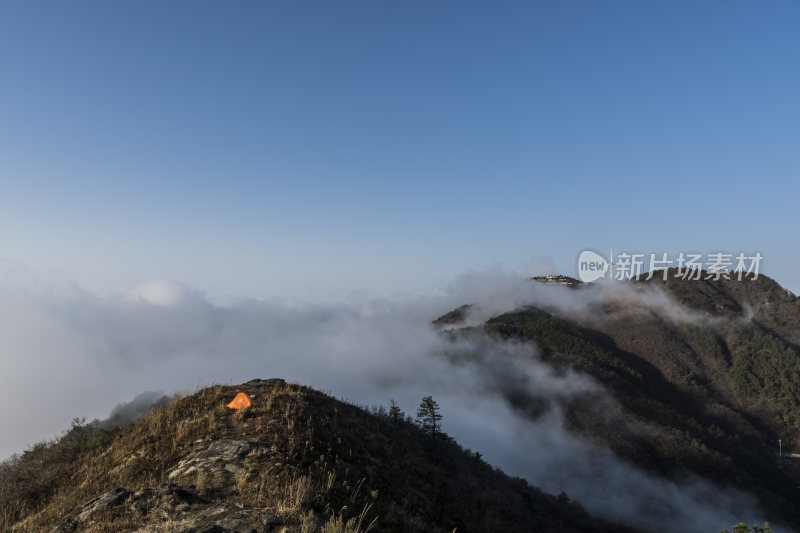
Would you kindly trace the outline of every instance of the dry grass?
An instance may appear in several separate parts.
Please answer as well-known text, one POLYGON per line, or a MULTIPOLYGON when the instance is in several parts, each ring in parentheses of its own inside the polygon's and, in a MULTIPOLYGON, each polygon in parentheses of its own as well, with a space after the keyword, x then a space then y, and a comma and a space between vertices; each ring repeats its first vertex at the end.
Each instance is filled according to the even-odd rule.
MULTIPOLYGON (((488 524, 507 530, 530 531, 534 515, 539 526, 573 524, 564 530, 611 530, 570 504, 565 505, 520 481, 508 478, 447 439, 434 442, 411 423, 397 422, 303 386, 273 380, 234 387, 215 385, 179 398, 132 425, 98 437, 90 431, 75 430, 73 436, 30 453, 0 473, 0 490, 10 498, 2 504, 0 531, 45 531, 77 511, 88 499, 119 486, 133 491, 165 482, 169 471, 188 455, 222 438, 244 439, 260 445, 242 460, 246 470, 235 475, 226 472, 196 473, 178 482, 196 484, 198 492, 219 501, 244 505, 254 517, 281 517, 286 532, 355 533, 370 531, 483 531, 488 524), (234 413, 223 406, 241 389, 256 396, 254 407, 234 413), (54 471, 51 482, 37 485, 35 475, 41 471, 54 471), (23 480, 9 490, 10 473, 21 474, 23 480)), ((128 512, 126 508, 95 521, 95 530, 136 531, 147 521, 149 531, 179 531, 184 525, 128 512)))

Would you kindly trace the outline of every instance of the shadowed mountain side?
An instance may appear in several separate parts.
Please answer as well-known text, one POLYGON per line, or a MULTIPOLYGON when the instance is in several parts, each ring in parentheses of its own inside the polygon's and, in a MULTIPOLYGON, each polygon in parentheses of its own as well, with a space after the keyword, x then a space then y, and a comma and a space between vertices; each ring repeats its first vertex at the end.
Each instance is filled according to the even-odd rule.
MULTIPOLYGON (((678 479, 688 472, 756 494, 765 510, 796 526, 800 516, 793 502, 800 498, 799 481, 790 474, 797 469, 783 468, 776 462, 777 442, 780 437, 785 447, 800 451, 800 356, 795 340, 800 336, 800 306, 796 297, 768 278, 736 280, 662 280, 657 274, 652 280, 620 282, 620 291, 586 284, 569 290, 570 305, 559 308, 552 298, 545 303, 547 311, 530 305, 494 316, 479 327, 450 330, 449 336, 467 336, 484 331, 502 338, 535 344, 544 360, 563 369, 571 368, 593 375, 614 397, 610 402, 575 399, 561 403, 571 430, 656 474, 678 479), (574 306, 575 298, 586 300, 584 306, 574 306)), ((535 419, 544 411, 539 397, 519 395, 518 391, 506 397, 519 411, 535 419)))

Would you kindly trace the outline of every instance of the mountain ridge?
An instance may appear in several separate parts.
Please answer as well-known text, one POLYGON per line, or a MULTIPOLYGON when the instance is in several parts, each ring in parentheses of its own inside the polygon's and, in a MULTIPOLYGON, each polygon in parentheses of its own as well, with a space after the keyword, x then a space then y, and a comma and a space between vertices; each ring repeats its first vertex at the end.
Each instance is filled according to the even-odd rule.
MULTIPOLYGON (((599 381, 623 410, 613 421, 587 404, 564 406, 574 431, 654 474, 679 479, 685 471, 759 495, 761 505, 797 528, 800 518, 792 502, 800 498, 796 466, 777 459, 778 438, 786 449, 800 449, 800 303, 796 296, 766 276, 714 280, 701 273, 700 280, 677 279, 671 269, 665 282, 661 273, 616 283, 617 288, 587 284, 569 287, 572 295, 582 295, 588 303, 584 307, 524 306, 494 315, 480 325, 467 327, 449 320, 449 335, 470 335, 475 331, 535 346, 548 364, 584 371, 599 381), (624 429, 636 425, 649 427, 651 431, 635 432, 624 429), (609 432, 609 424, 622 429, 609 432)), ((508 398, 515 403, 535 402, 535 398, 508 398)))
POLYGON ((0 470, 3 530, 16 531, 197 531, 210 532, 279 531, 523 531, 635 531, 592 516, 565 495, 554 497, 491 467, 474 452, 462 448, 445 435, 435 440, 410 421, 395 419, 384 411, 371 412, 304 386, 276 379, 254 380, 238 386, 215 385, 177 399, 129 425, 108 431, 77 424, 57 442, 34 448, 0 470), (253 407, 233 412, 224 406, 241 389, 255 396, 253 407), (22 508, 12 509, 9 478, 28 483, 22 508), (38 479, 25 479, 26 468, 36 468, 38 479), (57 476, 47 485, 47 472, 57 476))

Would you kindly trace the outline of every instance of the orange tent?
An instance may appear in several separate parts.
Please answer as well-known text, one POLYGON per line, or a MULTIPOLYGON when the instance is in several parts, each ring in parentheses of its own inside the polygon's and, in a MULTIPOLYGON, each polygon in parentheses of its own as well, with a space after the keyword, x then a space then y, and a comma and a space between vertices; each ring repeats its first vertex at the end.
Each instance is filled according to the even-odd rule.
POLYGON ((228 408, 235 409, 240 409, 252 406, 252 400, 247 394, 243 392, 239 392, 231 402, 227 406, 228 408))

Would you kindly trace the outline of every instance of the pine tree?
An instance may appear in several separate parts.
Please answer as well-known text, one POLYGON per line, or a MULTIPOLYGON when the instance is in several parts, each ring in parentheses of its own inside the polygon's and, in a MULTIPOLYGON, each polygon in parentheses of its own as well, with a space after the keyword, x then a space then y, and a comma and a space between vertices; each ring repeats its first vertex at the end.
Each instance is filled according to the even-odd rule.
POLYGON ((405 414, 399 407, 396 403, 394 399, 391 399, 389 408, 388 413, 390 417, 396 423, 404 419, 405 414))
POLYGON ((442 416, 439 412, 439 407, 437 402, 430 396, 424 396, 417 411, 417 420, 424 431, 430 432, 435 439, 437 435, 437 431, 441 431, 441 422, 442 416))

